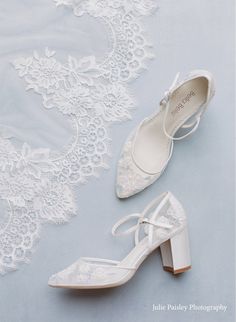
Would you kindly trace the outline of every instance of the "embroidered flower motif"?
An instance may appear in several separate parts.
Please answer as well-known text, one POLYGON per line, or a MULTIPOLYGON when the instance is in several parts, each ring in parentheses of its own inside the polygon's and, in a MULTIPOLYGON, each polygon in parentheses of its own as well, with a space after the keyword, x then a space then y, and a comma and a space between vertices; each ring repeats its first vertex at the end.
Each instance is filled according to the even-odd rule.
POLYGON ((6 171, 5 173, 1 173, 0 180, 0 195, 2 199, 5 199, 12 202, 14 205, 19 206, 25 206, 27 201, 31 201, 34 197, 37 192, 38 188, 36 182, 31 178, 26 176, 22 173, 16 173, 9 175, 6 171))
POLYGON ((41 189, 38 193, 34 201, 34 209, 39 212, 40 217, 48 221, 57 222, 62 222, 67 221, 69 216, 76 214, 76 207, 73 196, 72 192, 68 186, 59 183, 53 182, 48 181, 41 189))
POLYGON ((6 139, 4 139, 0 137, 0 170, 2 171, 6 171, 8 167, 8 169, 12 169, 16 163, 18 159, 18 155, 10 141, 6 139))
POLYGON ((89 14, 95 17, 103 16, 108 17, 114 16, 118 13, 118 9, 121 8, 124 2, 124 0, 97 0, 93 1, 89 0, 86 5, 86 9, 89 14))
POLYGON ((68 71, 53 57, 56 52, 50 51, 47 47, 45 50, 45 57, 40 57, 36 50, 31 58, 32 59, 25 58, 27 59, 17 59, 14 63, 15 69, 19 70, 19 74, 21 77, 25 76, 28 84, 27 89, 34 89, 39 92, 42 90, 46 90, 49 93, 54 91, 54 90, 59 88, 59 82, 63 80, 67 74, 68 76, 68 71))
POLYGON ((103 68, 101 64, 98 63, 95 56, 87 56, 83 57, 79 60, 71 56, 69 56, 67 65, 70 72, 68 76, 68 80, 69 84, 68 85, 72 87, 75 85, 80 84, 89 86, 93 86, 96 80, 97 79, 102 76, 106 72, 103 68))
POLYGON ((42 173, 49 172, 56 169, 56 165, 54 164, 50 158, 50 150, 41 148, 39 149, 31 149, 31 147, 26 143, 24 143, 22 147, 21 152, 18 156, 18 160, 16 164, 16 168, 18 171, 22 171, 31 176, 39 180, 42 175, 42 173))
POLYGON ((21 57, 23 58, 19 58, 14 62, 13 63, 14 67, 19 71, 19 76, 22 77, 26 76, 28 73, 30 68, 33 61, 33 57, 29 57, 25 58, 21 57))
POLYGON ((131 11, 135 11, 141 15, 146 15, 150 14, 155 8, 156 10, 157 5, 155 0, 54 0, 58 6, 63 5, 73 6, 75 15, 80 16, 86 13, 88 13, 93 16, 96 17, 102 16, 107 17, 116 16, 123 8, 127 12, 131 11))
POLYGON ((17 264, 21 261, 26 261, 28 256, 31 254, 31 251, 35 241, 39 237, 40 223, 32 214, 29 209, 25 206, 16 206, 11 203, 11 207, 7 210, 8 216, 7 225, 0 227, 0 274, 4 274, 9 270, 15 269, 17 264))
POLYGON ((128 94, 125 88, 121 85, 116 84, 118 85, 98 86, 93 94, 93 96, 96 101, 96 111, 98 115, 102 115, 106 121, 119 121, 131 118, 130 111, 135 105, 134 102, 128 94))
POLYGON ((156 0, 129 0, 128 3, 129 7, 130 5, 130 10, 136 11, 138 14, 143 15, 149 15, 157 8, 157 4, 156 0))
MULTIPOLYGON (((74 275, 76 275, 76 279, 80 282, 84 282, 88 283, 92 281, 102 280, 107 276, 105 268, 103 268, 98 265, 91 262, 90 264, 89 260, 87 263, 86 259, 79 259, 77 263, 70 268, 73 268, 74 275)), ((109 266, 108 269, 110 268, 109 266)))
POLYGON ((29 71, 28 76, 27 78, 28 82, 34 84, 35 82, 39 86, 43 88, 48 89, 51 87, 59 88, 59 81, 62 80, 67 73, 66 72, 63 68, 61 64, 57 62, 54 58, 40 58, 34 60, 29 71))
POLYGON ((95 278, 99 280, 103 280, 107 275, 105 270, 103 268, 99 267, 98 266, 95 270, 94 274, 95 278))
POLYGON ((119 164, 120 169, 118 172, 117 184, 118 186, 118 195, 122 197, 123 196, 128 196, 134 194, 134 192, 138 192, 138 191, 143 189, 146 185, 145 179, 141 176, 134 172, 128 163, 126 163, 125 168, 120 162, 119 164))
POLYGON ((60 89, 62 90, 56 92, 51 98, 45 101, 45 106, 49 108, 53 107, 57 107, 62 114, 74 114, 81 117, 88 115, 93 108, 94 110, 94 106, 93 101, 89 95, 90 94, 89 90, 86 86, 80 85, 66 89, 60 89))
POLYGON ((59 5, 63 5, 61 4, 72 6, 74 10, 74 14, 77 16, 81 16, 86 13, 87 13, 95 17, 108 16, 113 16, 117 14, 117 9, 119 9, 122 5, 124 1, 125 0, 66 0, 68 1, 62 0, 55 0, 58 6, 59 5))
POLYGON ((119 196, 123 197, 127 197, 142 190, 156 180, 157 176, 145 174, 144 172, 141 172, 133 162, 130 150, 132 149, 132 138, 126 144, 124 148, 120 159, 118 164, 117 183, 117 192, 119 196))
POLYGON ((82 274, 86 274, 90 273, 91 268, 90 265, 82 260, 80 261, 79 262, 79 272, 82 274))

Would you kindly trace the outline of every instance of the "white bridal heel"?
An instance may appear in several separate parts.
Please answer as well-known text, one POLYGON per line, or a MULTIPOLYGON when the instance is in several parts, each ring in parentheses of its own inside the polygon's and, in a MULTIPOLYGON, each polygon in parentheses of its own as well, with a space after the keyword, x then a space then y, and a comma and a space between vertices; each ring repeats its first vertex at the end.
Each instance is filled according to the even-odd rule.
POLYGON ((176 274, 184 272, 191 268, 191 264, 187 226, 186 216, 181 204, 170 192, 166 192, 154 200, 146 207, 142 213, 137 213, 126 216, 117 222, 114 226, 112 230, 113 235, 121 235, 135 233, 135 246, 127 256, 123 260, 119 261, 110 260, 95 258, 81 258, 73 264, 64 270, 50 277, 48 284, 53 287, 84 289, 107 288, 122 285, 132 278, 139 267, 146 257, 160 246, 164 270, 166 270, 176 274), (119 231, 122 225, 129 221, 136 219, 138 223, 124 231, 119 231))
POLYGON ((189 246, 188 233, 187 229, 185 228, 181 233, 177 235, 160 245, 160 249, 162 258, 163 268, 165 270, 174 273, 172 274, 177 274, 182 273, 191 268, 190 262, 191 263, 189 246))
POLYGON ((149 118, 144 119, 138 127, 130 136, 125 143, 118 165, 116 190, 119 198, 126 198, 140 192, 159 178, 165 169, 172 155, 174 141, 184 139, 195 131, 198 127, 202 116, 215 92, 212 75, 207 71, 201 70, 192 71, 180 82, 178 73, 172 85, 160 103, 160 110, 149 118), (176 137, 176 133, 180 130, 185 131, 184 135, 176 137))

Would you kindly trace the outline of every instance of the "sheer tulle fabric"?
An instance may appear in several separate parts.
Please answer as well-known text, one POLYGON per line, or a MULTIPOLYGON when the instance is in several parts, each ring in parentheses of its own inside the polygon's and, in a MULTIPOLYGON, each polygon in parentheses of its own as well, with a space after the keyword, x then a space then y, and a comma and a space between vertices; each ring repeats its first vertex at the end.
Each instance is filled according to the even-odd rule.
POLYGON ((75 187, 88 181, 89 177, 98 175, 101 168, 106 168, 110 145, 109 125, 129 119, 136 102, 129 90, 128 83, 140 75, 148 60, 153 57, 150 44, 144 34, 142 16, 151 15, 156 8, 156 1, 121 0, 117 1, 65 0, 50 1, 42 0, 35 5, 30 1, 20 2, 16 0, 2 5, 0 15, 1 39, 0 81, 2 90, 1 97, 0 152, 0 205, 1 209, 0 226, 0 274, 16 269, 19 263, 28 261, 33 250, 35 242, 39 237, 42 224, 46 222, 57 223, 68 221, 77 211, 74 193, 75 187))

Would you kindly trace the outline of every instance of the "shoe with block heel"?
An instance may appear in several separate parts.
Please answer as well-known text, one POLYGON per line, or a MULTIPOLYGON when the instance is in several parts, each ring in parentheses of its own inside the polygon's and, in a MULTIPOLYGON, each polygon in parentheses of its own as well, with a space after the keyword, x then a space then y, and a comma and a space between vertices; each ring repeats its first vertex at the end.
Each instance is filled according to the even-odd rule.
POLYGON ((182 140, 194 132, 198 127, 202 117, 208 106, 215 92, 213 77, 208 71, 202 70, 196 70, 191 72, 181 80, 178 73, 173 83, 160 102, 159 110, 149 117, 145 118, 131 134, 124 145, 118 165, 117 174, 116 190, 118 198, 127 198, 141 191, 156 181, 162 174, 171 158, 175 141, 182 140), (177 135, 181 131, 183 135, 177 135))
POLYGON ((81 258, 73 264, 64 270, 50 277, 48 284, 53 287, 79 289, 94 289, 107 288, 119 286, 129 281, 134 275, 139 267, 149 254, 156 250, 160 247, 164 270, 170 271, 174 274, 183 273, 191 268, 191 264, 187 224, 186 216, 183 208, 180 202, 170 192, 166 192, 155 199, 140 213, 135 213, 124 217, 115 224, 112 230, 112 234, 116 236, 134 233, 135 237, 135 246, 127 256, 122 260, 118 261, 96 258, 81 258), (123 225, 135 220, 135 224, 125 230, 121 229, 123 225))

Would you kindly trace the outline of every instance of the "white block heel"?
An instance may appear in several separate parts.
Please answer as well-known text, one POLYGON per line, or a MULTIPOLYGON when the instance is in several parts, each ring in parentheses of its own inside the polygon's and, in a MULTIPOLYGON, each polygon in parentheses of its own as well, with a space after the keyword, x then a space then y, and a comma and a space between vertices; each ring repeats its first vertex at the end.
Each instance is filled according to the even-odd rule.
POLYGON ((188 231, 186 226, 182 232, 160 245, 161 257, 162 257, 163 269, 170 272, 174 274, 179 274, 191 269, 191 262, 189 242, 188 231))
POLYGON ((115 287, 124 284, 132 278, 142 263, 151 253, 161 246, 162 250, 165 268, 170 269, 175 273, 179 273, 190 268, 190 263, 189 248, 187 232, 187 221, 185 212, 181 204, 170 192, 166 192, 152 201, 141 213, 137 213, 131 214, 120 219, 114 226, 112 230, 113 235, 124 235, 134 233, 135 241, 135 245, 128 255, 120 261, 109 260, 98 258, 81 258, 73 264, 64 270, 50 277, 49 282, 49 286, 56 287, 82 289, 89 289, 115 287), (124 225, 131 221, 135 221, 134 225, 124 230, 124 225))

